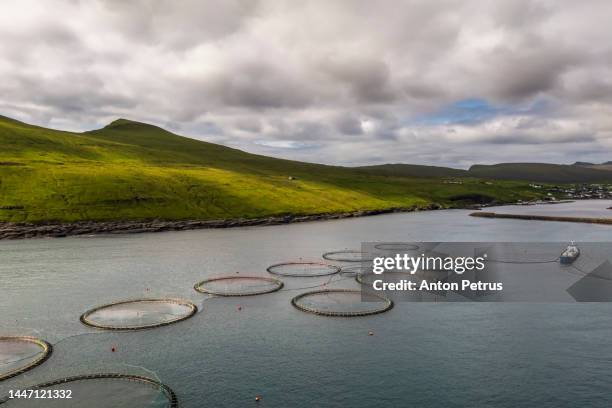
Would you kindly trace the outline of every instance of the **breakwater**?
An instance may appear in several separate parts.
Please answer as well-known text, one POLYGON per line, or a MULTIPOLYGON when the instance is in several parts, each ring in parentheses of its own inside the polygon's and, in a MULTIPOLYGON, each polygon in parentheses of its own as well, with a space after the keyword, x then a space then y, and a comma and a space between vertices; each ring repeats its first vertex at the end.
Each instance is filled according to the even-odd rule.
POLYGON ((535 215, 523 214, 508 214, 489 212, 475 212, 470 214, 470 216, 488 218, 504 218, 508 219, 531 220, 548 221, 571 222, 612 225, 612 218, 600 218, 578 217, 556 216, 535 215))

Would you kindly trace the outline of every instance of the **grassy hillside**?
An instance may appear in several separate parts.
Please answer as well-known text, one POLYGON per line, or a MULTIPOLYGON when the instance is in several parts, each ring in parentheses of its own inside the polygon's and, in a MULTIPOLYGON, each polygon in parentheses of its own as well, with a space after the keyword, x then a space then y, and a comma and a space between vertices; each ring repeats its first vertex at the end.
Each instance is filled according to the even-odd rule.
POLYGON ((221 146, 178 136, 154 126, 120 119, 101 129, 83 133, 64 132, 33 126, 0 116, 0 221, 25 222, 92 220, 189 219, 214 219, 349 211, 409 206, 425 206, 433 202, 448 205, 464 202, 489 200, 510 201, 537 197, 539 193, 533 190, 524 182, 486 182, 476 179, 464 179, 461 184, 449 184, 443 179, 407 177, 401 174, 372 174, 363 170, 303 163, 260 156, 221 146))

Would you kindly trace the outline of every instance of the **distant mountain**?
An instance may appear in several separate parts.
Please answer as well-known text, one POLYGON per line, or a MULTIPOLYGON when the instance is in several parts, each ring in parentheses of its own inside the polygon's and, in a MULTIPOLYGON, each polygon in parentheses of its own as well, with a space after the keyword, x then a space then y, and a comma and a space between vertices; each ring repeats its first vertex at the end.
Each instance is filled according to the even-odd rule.
POLYGON ((464 170, 445 167, 423 165, 405 164, 398 163, 394 164, 388 164, 358 167, 358 169, 369 173, 387 176, 404 177, 414 177, 418 178, 423 177, 432 177, 436 178, 443 177, 465 177, 469 176, 468 171, 464 170))
POLYGON ((612 165, 577 165, 566 165, 539 163, 502 163, 491 165, 472 165, 469 170, 465 170, 443 167, 406 164, 392 164, 358 167, 363 171, 373 174, 388 176, 413 177, 428 177, 432 178, 443 177, 468 177, 505 180, 522 180, 538 182, 565 183, 612 182, 612 165))
POLYGON ((608 161, 600 164, 596 164, 587 162, 576 162, 572 165, 576 166, 580 166, 587 167, 600 170, 612 170, 612 161, 608 161))
POLYGON ((475 165, 471 167, 468 172, 473 177, 497 179, 518 180, 527 180, 540 182, 563 183, 606 182, 612 182, 612 171, 589 166, 549 164, 545 163, 503 163, 492 165, 475 165))

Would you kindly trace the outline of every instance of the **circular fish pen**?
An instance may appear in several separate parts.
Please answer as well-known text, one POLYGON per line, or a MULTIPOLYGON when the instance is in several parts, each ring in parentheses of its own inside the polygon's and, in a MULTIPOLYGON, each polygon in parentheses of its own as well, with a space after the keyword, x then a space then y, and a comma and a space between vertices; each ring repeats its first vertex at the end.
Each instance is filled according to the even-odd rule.
POLYGON ((359 250, 342 250, 340 251, 334 251, 323 253, 322 257, 327 260, 339 262, 364 262, 371 261, 374 259, 363 252, 359 250))
POLYGON ((77 376, 64 378, 28 387, 27 390, 32 390, 33 394, 59 396, 55 398, 10 398, 10 395, 0 399, 0 405, 8 407, 18 406, 53 408, 78 408, 82 407, 95 408, 101 407, 128 408, 152 407, 161 408, 178 408, 178 401, 176 395, 172 389, 159 381, 143 376, 109 373, 77 376), (64 398, 58 398, 63 394, 64 398))
POLYGON ((390 310, 393 306, 393 302, 389 299, 385 297, 370 293, 363 293, 359 290, 341 289, 330 289, 303 293, 295 297, 291 300, 291 304, 298 309, 302 311, 323 316, 340 317, 358 317, 372 315, 382 313, 390 310))
POLYGON ((494 246, 487 251, 485 256, 487 257, 486 262, 490 263, 509 264, 542 264, 559 262, 559 257, 566 247, 561 244, 551 243, 546 244, 540 243, 533 243, 527 246, 509 243, 502 246, 494 246))
POLYGON ((280 276, 293 277, 317 277, 333 275, 340 272, 340 268, 334 265, 317 262, 287 262, 271 265, 266 269, 269 273, 280 276))
POLYGON ((271 293, 279 290, 284 286, 283 282, 277 279, 265 277, 247 276, 225 276, 223 277, 211 278, 198 282, 193 288, 200 293, 231 297, 236 296, 250 296, 271 293))
POLYGON ((83 324, 99 329, 120 331, 125 330, 139 330, 160 327, 181 321, 191 317, 197 312, 197 306, 189 301, 173 299, 140 299, 136 300, 130 300, 112 303, 94 308, 81 315, 80 320, 83 324))
POLYGON ((374 247, 376 249, 386 251, 412 251, 420 249, 418 245, 398 242, 397 242, 393 243, 383 243, 375 244, 374 247))
POLYGON ((43 363, 50 355, 52 351, 52 346, 45 341, 34 337, 26 336, 2 336, 0 339, 0 381, 11 378, 31 369, 43 363))

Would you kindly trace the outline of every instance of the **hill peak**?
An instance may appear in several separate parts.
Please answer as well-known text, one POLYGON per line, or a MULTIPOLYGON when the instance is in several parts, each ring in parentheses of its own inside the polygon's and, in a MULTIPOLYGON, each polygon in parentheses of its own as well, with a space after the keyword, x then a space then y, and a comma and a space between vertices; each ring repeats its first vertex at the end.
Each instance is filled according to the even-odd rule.
POLYGON ((129 124, 142 123, 140 122, 139 122, 123 118, 119 118, 111 122, 107 125, 104 127, 111 127, 124 124, 129 124))
POLYGON ((135 121, 123 118, 119 118, 111 122, 102 128, 105 129, 130 128, 130 129, 139 128, 147 128, 151 129, 164 130, 157 126, 150 124, 142 122, 135 121))

